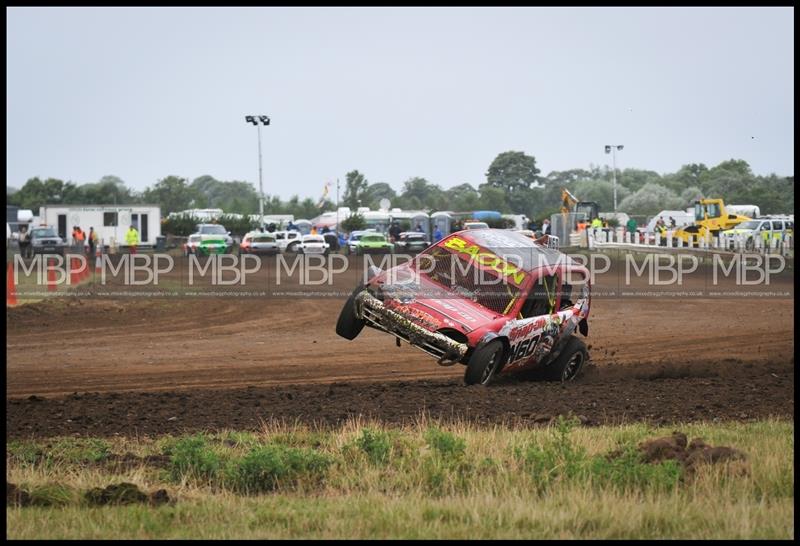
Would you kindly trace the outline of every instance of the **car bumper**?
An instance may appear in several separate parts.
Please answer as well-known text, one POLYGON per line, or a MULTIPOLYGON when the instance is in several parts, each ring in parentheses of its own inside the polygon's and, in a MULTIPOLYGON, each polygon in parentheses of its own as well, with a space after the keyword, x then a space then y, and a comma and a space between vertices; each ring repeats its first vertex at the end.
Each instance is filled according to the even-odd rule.
POLYGON ((66 251, 66 247, 62 246, 29 246, 33 254, 47 254, 64 255, 66 251))
POLYGON ((367 247, 368 248, 363 247, 359 247, 357 250, 358 253, 365 254, 369 254, 390 253, 393 249, 389 247, 371 247, 373 248, 367 247))
POLYGON ((458 363, 470 349, 466 343, 460 343, 438 332, 432 332, 416 324, 401 314, 389 309, 379 300, 365 290, 355 298, 356 314, 371 327, 381 330, 404 340, 413 346, 437 358, 437 362, 441 365, 450 365, 458 363))
POLYGON ((264 248, 244 248, 240 251, 245 254, 260 255, 273 255, 279 253, 279 249, 276 247, 268 247, 264 248))

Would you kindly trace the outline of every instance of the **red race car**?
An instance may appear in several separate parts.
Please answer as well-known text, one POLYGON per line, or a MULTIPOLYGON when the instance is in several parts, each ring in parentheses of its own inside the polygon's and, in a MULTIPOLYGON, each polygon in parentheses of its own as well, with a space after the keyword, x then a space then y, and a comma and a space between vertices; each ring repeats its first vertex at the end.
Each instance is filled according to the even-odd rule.
POLYGON ((435 357, 440 365, 465 364, 465 383, 487 385, 496 375, 534 369, 545 379, 568 382, 578 375, 588 357, 586 346, 575 334, 587 335, 590 303, 590 277, 587 269, 557 250, 548 248, 521 234, 509 230, 477 229, 454 233, 426 249, 409 262, 384 271, 374 266, 368 269, 365 283, 356 287, 342 309, 336 327, 337 334, 352 341, 366 325, 395 336, 398 345, 403 340, 435 357))

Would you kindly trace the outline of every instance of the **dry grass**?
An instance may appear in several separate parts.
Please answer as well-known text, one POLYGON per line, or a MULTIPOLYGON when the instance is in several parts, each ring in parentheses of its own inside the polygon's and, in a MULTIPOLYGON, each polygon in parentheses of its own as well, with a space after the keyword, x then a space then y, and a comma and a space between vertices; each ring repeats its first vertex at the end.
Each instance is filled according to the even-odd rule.
POLYGON ((502 426, 480 427, 467 423, 444 426, 422 420, 414 427, 388 428, 376 423, 352 421, 333 432, 277 423, 266 424, 258 434, 233 431, 183 438, 125 438, 89 441, 70 439, 7 443, 7 480, 30 490, 42 490, 61 500, 50 507, 7 508, 7 538, 676 538, 793 538, 793 423, 784 421, 691 425, 656 429, 642 425, 590 428, 562 426, 515 432, 502 426), (616 468, 606 465, 604 455, 617 448, 635 446, 640 440, 670 434, 675 428, 714 445, 729 445, 748 453, 747 469, 734 463, 706 466, 689 477, 674 465, 641 465, 635 462, 616 468), (123 481, 131 482, 148 491, 164 487, 177 502, 170 506, 123 506, 90 508, 82 501, 81 491, 123 481), (165 469, 143 464, 116 470, 104 464, 110 453, 142 456, 167 453, 172 458, 165 469), (258 493, 247 488, 255 484, 264 486, 258 493))

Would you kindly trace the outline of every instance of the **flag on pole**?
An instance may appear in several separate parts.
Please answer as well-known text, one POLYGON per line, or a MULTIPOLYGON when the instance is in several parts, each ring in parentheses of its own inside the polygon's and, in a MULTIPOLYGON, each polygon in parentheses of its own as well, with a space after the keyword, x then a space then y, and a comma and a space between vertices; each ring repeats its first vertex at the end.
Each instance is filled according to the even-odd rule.
POLYGON ((317 205, 320 208, 322 208, 328 196, 331 184, 331 182, 330 181, 326 181, 324 185, 323 190, 322 196, 319 201, 317 205))
POLYGON ((562 214, 566 214, 570 212, 572 208, 579 200, 573 195, 564 187, 562 190, 562 205, 561 210, 562 214))

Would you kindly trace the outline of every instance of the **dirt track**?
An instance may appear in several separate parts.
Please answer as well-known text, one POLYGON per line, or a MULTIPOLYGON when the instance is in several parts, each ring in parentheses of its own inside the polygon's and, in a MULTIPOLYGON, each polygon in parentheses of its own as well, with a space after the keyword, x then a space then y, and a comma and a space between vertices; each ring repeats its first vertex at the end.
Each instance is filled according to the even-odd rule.
MULTIPOLYGON (((626 420, 675 421, 793 415, 794 379, 793 281, 784 279, 780 287, 791 290, 792 298, 596 298, 593 303, 588 342, 593 365, 582 380, 566 387, 508 379, 488 389, 462 387, 463 367, 441 368, 427 355, 369 329, 351 343, 336 336, 334 326, 342 301, 335 298, 188 298, 56 299, 7 310, 7 436, 70 434, 152 433, 210 427, 255 427, 261 419, 278 418, 329 423, 360 413, 397 423, 422 412, 487 421, 518 419, 525 424, 571 410, 592 424, 626 420)), ((353 286, 355 275, 344 283, 353 286)))

